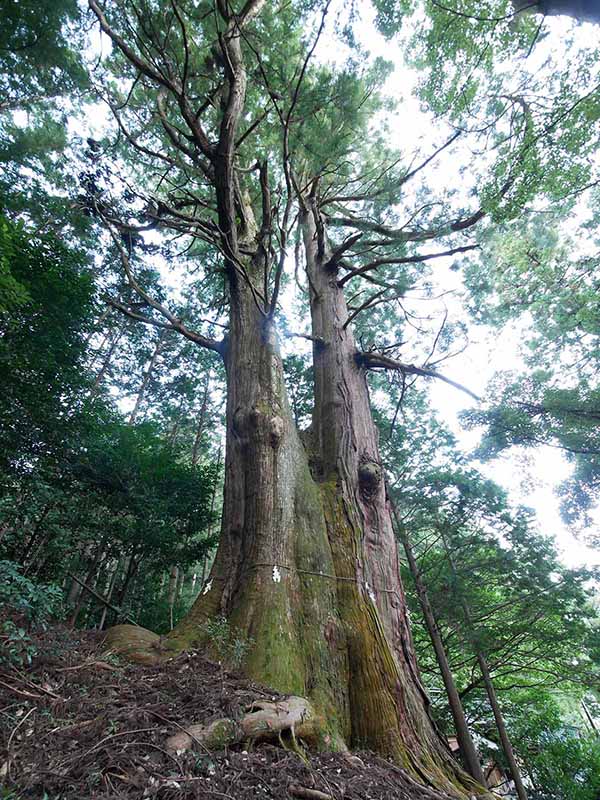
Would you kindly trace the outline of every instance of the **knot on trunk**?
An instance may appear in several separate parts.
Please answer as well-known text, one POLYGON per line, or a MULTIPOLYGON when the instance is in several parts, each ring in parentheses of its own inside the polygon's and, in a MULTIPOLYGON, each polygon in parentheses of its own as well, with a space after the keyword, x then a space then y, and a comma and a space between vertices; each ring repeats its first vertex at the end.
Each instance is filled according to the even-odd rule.
POLYGON ((257 404, 250 408, 239 407, 235 412, 233 420, 234 432, 242 442, 247 442, 250 438, 254 440, 261 439, 269 442, 274 448, 278 447, 284 434, 285 424, 283 418, 273 413, 271 409, 266 410, 257 404))
POLYGON ((271 443, 274 448, 278 447, 283 436, 284 428, 284 422, 282 418, 278 416, 276 416, 271 419, 270 424, 270 433, 271 443))
POLYGON ((370 460, 362 462, 358 469, 358 474, 360 491, 363 499, 368 500, 372 499, 377 492, 382 479, 382 469, 380 464, 370 460))

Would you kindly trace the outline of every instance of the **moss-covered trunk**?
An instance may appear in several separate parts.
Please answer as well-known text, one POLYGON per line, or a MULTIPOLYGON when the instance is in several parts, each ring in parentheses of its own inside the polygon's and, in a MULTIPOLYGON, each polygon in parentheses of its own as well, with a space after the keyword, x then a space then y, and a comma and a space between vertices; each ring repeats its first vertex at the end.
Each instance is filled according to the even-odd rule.
POLYGON ((174 632, 173 641, 180 646, 202 639, 201 625, 209 616, 225 615, 233 630, 253 641, 246 657, 245 670, 250 676, 289 693, 310 697, 328 719, 326 727, 340 742, 347 734, 347 667, 344 637, 338 618, 335 581, 319 579, 318 572, 333 574, 333 562, 326 531, 320 493, 310 474, 307 459, 294 424, 285 391, 282 364, 273 328, 257 310, 250 288, 241 286, 232 300, 232 314, 226 361, 228 384, 224 506, 220 544, 206 588, 186 618, 174 632))
POLYGON ((338 285, 337 268, 316 203, 310 198, 301 213, 309 288, 314 346, 315 405, 311 432, 313 473, 323 495, 327 528, 337 580, 339 615, 345 629, 348 652, 350 713, 353 743, 390 755, 430 783, 451 792, 469 781, 457 768, 445 742, 438 734, 428 714, 428 699, 421 683, 413 646, 399 566, 399 558, 378 444, 378 434, 372 418, 365 372, 360 366, 351 327, 347 327, 348 312, 342 289, 338 285))

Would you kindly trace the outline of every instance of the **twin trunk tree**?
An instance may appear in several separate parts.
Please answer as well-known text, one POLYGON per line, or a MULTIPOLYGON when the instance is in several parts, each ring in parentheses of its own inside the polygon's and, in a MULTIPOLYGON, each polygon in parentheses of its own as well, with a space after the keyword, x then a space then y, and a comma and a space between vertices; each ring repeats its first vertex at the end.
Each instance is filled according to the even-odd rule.
MULTIPOLYGON (((371 414, 365 366, 356 347, 339 273, 342 248, 332 246, 319 200, 319 176, 300 181, 294 173, 289 148, 289 125, 309 59, 304 63, 287 113, 275 106, 281 125, 285 198, 275 215, 265 161, 252 168, 260 188, 260 209, 254 208, 245 187, 248 171, 238 169, 237 148, 245 104, 247 76, 244 61, 244 32, 261 11, 266 0, 251 0, 235 15, 224 1, 217 4, 223 29, 218 39, 225 68, 216 141, 211 141, 189 101, 186 77, 191 71, 183 24, 186 65, 181 76, 174 76, 172 61, 148 60, 117 34, 96 0, 88 0, 104 31, 158 96, 159 117, 170 141, 211 186, 216 203, 217 224, 187 218, 189 232, 212 233, 223 261, 229 307, 227 338, 217 342, 187 328, 137 283, 128 255, 120 245, 114 218, 107 219, 131 286, 146 306, 145 311, 114 302, 125 314, 148 324, 174 329, 224 358, 227 381, 225 481, 221 538, 211 574, 194 607, 167 639, 168 653, 203 642, 202 622, 218 615, 225 615, 234 631, 252 642, 243 664, 246 674, 285 693, 308 698, 319 715, 322 745, 332 748, 363 746, 394 758, 421 781, 459 798, 485 791, 460 770, 431 720, 414 653, 376 430, 371 414), (286 263, 286 245, 293 225, 299 225, 303 242, 312 324, 315 399, 312 427, 300 437, 288 403, 275 323, 279 290, 286 263), (165 112, 165 95, 171 98, 188 133, 183 138, 165 112)), ((151 635, 124 625, 109 633, 110 646, 126 649, 135 657, 151 659, 161 654, 151 635)), ((161 200, 161 225, 181 228, 186 215, 161 200)), ((118 123, 133 146, 142 147, 120 118, 118 123)))

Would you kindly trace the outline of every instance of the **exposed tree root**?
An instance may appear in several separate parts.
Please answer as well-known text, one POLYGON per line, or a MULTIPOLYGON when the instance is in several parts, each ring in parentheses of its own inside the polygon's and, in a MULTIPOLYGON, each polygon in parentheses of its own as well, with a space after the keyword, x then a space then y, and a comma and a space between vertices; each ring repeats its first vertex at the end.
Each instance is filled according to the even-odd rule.
POLYGON ((226 746, 248 741, 277 739, 285 732, 289 731, 294 742, 297 736, 309 741, 317 738, 319 734, 319 719, 306 698, 291 696, 286 699, 272 702, 268 701, 260 701, 253 704, 241 720, 226 718, 217 719, 205 725, 200 724, 188 726, 185 730, 170 737, 165 744, 169 751, 180 753, 197 746, 209 750, 223 750, 226 746))
POLYGON ((103 645, 103 650, 121 655, 133 662, 148 665, 156 664, 175 654, 166 648, 164 638, 142 627, 125 624, 112 627, 108 630, 103 645))

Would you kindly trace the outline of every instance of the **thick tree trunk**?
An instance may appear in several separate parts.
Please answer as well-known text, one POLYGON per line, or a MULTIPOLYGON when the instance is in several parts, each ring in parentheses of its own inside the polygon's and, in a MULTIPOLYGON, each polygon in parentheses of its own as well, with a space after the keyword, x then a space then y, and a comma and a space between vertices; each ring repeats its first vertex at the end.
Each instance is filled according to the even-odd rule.
POLYGON ((325 501, 328 536, 331 545, 338 590, 338 609, 347 633, 350 708, 353 742, 361 742, 402 762, 427 781, 452 793, 459 778, 455 763, 427 713, 429 702, 419 678, 400 575, 397 547, 378 445, 378 434, 372 419, 365 372, 358 366, 356 345, 350 328, 346 326, 348 311, 319 211, 311 200, 301 214, 310 293, 315 384, 315 405, 311 436, 312 471, 322 490, 325 501))
MULTIPOLYGON (((285 693, 307 698, 319 715, 322 745, 333 749, 352 745, 372 748, 395 759, 420 780, 458 798, 484 791, 462 772, 427 715, 427 699, 419 680, 407 619, 394 538, 364 372, 356 365, 353 337, 342 327, 347 315, 341 291, 319 255, 310 278, 320 284, 313 302, 314 333, 329 343, 316 351, 316 402, 312 476, 308 457, 295 426, 284 387, 283 371, 272 322, 259 311, 256 297, 259 281, 251 288, 244 280, 232 281, 230 331, 225 359, 228 384, 224 500, 221 539, 207 583, 185 619, 177 625, 167 640, 168 652, 207 642, 201 626, 206 620, 223 614, 237 637, 247 637, 250 644, 244 663, 245 674, 285 693)), ((147 633, 120 626, 110 633, 109 647, 123 649, 141 660, 152 660, 152 641, 147 633)), ((165 657, 161 648, 157 640, 154 658, 165 657)))
POLYGON ((228 339, 222 350, 225 359, 227 388, 224 502, 220 543, 209 578, 189 614, 167 638, 167 653, 158 638, 140 629, 114 628, 108 644, 145 660, 160 658, 187 646, 207 643, 203 622, 223 614, 237 637, 247 637, 249 646, 243 666, 247 675, 288 694, 309 700, 321 744, 327 747, 366 746, 393 757, 420 780, 459 798, 483 792, 458 766, 427 715, 427 698, 419 682, 400 579, 397 554, 364 373, 357 365, 352 335, 344 327, 348 312, 318 235, 319 217, 305 212, 302 220, 314 295, 311 299, 314 335, 326 343, 315 350, 316 392, 314 428, 313 475, 289 407, 273 319, 276 297, 268 299, 273 206, 265 183, 266 168, 261 167, 262 227, 258 230, 236 170, 236 140, 244 106, 246 82, 241 39, 243 25, 259 13, 266 0, 249 0, 240 15, 230 14, 226 3, 217 4, 227 26, 219 40, 227 63, 218 145, 210 152, 221 242, 229 284, 230 313, 228 339))
POLYGON ((319 579, 319 572, 334 573, 319 490, 311 479, 304 450, 292 420, 284 386, 282 364, 272 326, 258 310, 252 290, 241 281, 232 291, 232 309, 226 363, 228 383, 224 502, 221 539, 209 579, 187 618, 174 631, 173 640, 182 645, 199 638, 199 622, 223 613, 235 630, 252 640, 245 665, 248 675, 299 696, 309 696, 324 714, 325 737, 339 745, 348 736, 349 728, 345 636, 336 612, 336 581, 319 579))

